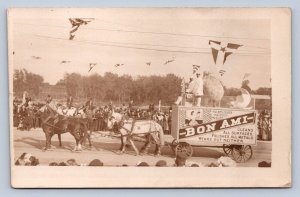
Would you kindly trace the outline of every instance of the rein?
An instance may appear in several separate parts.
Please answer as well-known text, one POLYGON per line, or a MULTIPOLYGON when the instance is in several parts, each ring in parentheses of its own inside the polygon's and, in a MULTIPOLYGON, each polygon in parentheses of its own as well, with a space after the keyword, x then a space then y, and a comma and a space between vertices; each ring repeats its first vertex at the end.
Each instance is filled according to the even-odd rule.
MULTIPOLYGON (((48 123, 48 121, 52 118, 55 118, 55 114, 54 117, 52 116, 54 115, 49 115, 42 123, 43 126, 44 124, 54 128, 58 129, 62 131, 63 131, 65 130, 61 128, 56 126, 53 124, 48 123)), ((50 111, 53 113, 53 112, 52 108, 50 111)))
POLYGON ((65 130, 61 128, 47 122, 46 122, 42 124, 45 124, 54 128, 58 129, 62 131, 63 131, 65 130))

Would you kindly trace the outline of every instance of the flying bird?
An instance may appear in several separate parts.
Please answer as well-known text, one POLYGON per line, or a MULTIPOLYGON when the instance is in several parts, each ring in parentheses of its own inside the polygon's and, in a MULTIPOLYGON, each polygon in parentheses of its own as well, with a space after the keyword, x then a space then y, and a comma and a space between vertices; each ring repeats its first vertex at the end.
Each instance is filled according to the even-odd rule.
POLYGON ((125 64, 115 64, 115 67, 123 66, 125 64))
POLYGON ((98 64, 96 63, 90 63, 89 66, 89 71, 87 72, 89 72, 98 64))
POLYGON ((175 57, 173 56, 171 60, 167 60, 164 64, 166 65, 167 64, 175 61, 175 57))
POLYGON ((146 65, 150 66, 151 64, 151 62, 146 62, 146 65))
POLYGON ((165 65, 174 61, 176 60, 168 60, 164 63, 165 65))
POLYGON ((92 18, 88 19, 90 20, 83 18, 69 18, 69 20, 72 26, 72 28, 69 33, 70 34, 69 39, 69 40, 73 40, 75 36, 75 34, 74 34, 78 29, 81 25, 87 25, 90 21, 91 23, 92 18))
POLYGON ((72 62, 70 61, 63 60, 62 62, 61 60, 61 64, 68 63, 72 62))
POLYGON ((38 56, 32 56, 32 58, 37 60, 42 58, 38 56))

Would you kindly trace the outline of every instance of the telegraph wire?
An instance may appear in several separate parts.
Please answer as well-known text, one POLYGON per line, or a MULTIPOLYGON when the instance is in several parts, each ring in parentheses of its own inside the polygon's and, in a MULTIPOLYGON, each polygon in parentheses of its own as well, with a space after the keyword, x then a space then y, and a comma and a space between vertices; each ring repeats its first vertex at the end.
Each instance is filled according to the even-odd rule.
MULTIPOLYGON (((176 33, 164 32, 146 31, 129 30, 123 29, 118 29, 100 28, 95 28, 87 27, 83 29, 90 30, 106 31, 119 32, 132 33, 147 34, 162 35, 181 36, 193 37, 212 38, 216 38, 225 39, 223 38, 229 39, 248 40, 258 40, 263 41, 263 40, 267 41, 271 39, 265 38, 258 38, 240 37, 222 36, 218 36, 214 35, 212 36, 208 36, 196 34, 190 34, 176 33)), ((60 28, 68 28, 68 29, 70 28, 66 26, 54 25, 49 26, 49 25, 38 24, 22 23, 16 23, 14 24, 19 24, 35 26, 57 27, 60 28)))
MULTIPOLYGON (((141 50, 156 51, 163 52, 180 53, 184 53, 203 54, 211 54, 211 52, 209 51, 202 52, 200 51, 194 51, 176 50, 160 49, 156 48, 138 47, 121 45, 115 44, 111 44, 103 42, 98 42, 86 40, 74 40, 71 42, 84 43, 85 43, 93 45, 108 46, 122 48, 127 48, 141 50)), ((38 35, 33 35, 36 37, 49 39, 56 40, 68 41, 69 43, 69 39, 60 38, 48 36, 38 35)), ((267 53, 237 53, 235 54, 247 56, 260 55, 270 55, 267 53)))

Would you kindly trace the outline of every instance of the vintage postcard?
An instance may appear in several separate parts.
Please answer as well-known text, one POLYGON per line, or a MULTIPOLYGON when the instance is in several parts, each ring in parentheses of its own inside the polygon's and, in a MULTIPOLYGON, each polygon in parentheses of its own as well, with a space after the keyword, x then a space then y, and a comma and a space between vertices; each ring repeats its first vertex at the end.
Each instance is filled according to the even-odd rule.
POLYGON ((12 8, 7 11, 8 31, 11 167, 11 185, 16 188, 135 188, 250 187, 291 187, 291 11, 287 8, 12 8))

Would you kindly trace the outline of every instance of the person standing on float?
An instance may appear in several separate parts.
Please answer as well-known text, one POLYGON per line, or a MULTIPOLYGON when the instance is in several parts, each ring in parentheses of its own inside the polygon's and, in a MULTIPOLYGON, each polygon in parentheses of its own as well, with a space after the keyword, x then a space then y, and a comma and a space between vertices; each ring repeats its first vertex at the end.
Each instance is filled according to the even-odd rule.
POLYGON ((201 105, 201 98, 203 95, 203 80, 200 73, 198 71, 196 74, 196 77, 190 82, 188 87, 187 92, 191 92, 194 96, 195 100, 195 106, 196 106, 200 107, 201 105))

